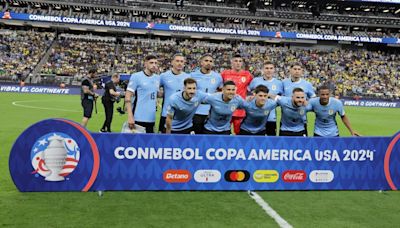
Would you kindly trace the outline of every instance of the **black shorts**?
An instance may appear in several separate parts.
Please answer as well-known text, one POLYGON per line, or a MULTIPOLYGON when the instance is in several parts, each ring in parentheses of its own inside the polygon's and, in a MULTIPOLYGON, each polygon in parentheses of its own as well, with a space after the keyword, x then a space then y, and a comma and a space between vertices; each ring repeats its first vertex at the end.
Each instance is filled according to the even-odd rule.
POLYGON ((191 126, 190 128, 178 131, 171 130, 171 133, 174 134, 192 134, 190 133, 194 130, 193 129, 191 126))
POLYGON ((203 134, 215 134, 226 135, 230 135, 231 133, 231 131, 230 130, 226 131, 218 132, 214 131, 210 131, 206 129, 204 129, 203 134))
MULTIPOLYGON (((327 136, 322 136, 315 133, 314 132, 314 137, 325 137, 327 136)), ((339 137, 339 135, 335 135, 337 136, 331 136, 334 137, 339 137)))
POLYGON ((280 136, 307 136, 306 134, 306 130, 305 130, 298 132, 288 131, 284 131, 280 130, 279 135, 280 136))
POLYGON ((265 126, 266 126, 266 135, 271 136, 276 136, 276 122, 272 122, 268 121, 265 126))
POLYGON ((259 135, 263 136, 267 133, 266 132, 265 130, 255 133, 250 132, 243 129, 240 129, 239 135, 259 135))
POLYGON ((153 122, 143 122, 135 121, 135 124, 137 124, 141 126, 146 128, 146 133, 154 133, 154 127, 155 123, 153 122))
POLYGON ((203 134, 205 122, 206 122, 208 116, 206 115, 201 115, 195 114, 193 118, 193 130, 194 130, 196 134, 203 134))
POLYGON ((84 98, 81 102, 81 104, 83 108, 83 116, 87 118, 91 118, 93 109, 93 100, 85 99, 84 98))
POLYGON ((166 117, 161 116, 159 124, 159 132, 164 133, 166 132, 165 124, 166 122, 166 117))

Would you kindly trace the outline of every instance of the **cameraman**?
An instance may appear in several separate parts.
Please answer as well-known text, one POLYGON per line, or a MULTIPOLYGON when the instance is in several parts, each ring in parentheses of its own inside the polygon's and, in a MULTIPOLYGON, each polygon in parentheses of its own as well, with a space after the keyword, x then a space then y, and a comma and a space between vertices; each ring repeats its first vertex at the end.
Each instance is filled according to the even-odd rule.
POLYGON ((105 84, 104 93, 102 97, 102 103, 104 107, 105 111, 105 120, 100 132, 111 132, 111 125, 113 114, 114 102, 119 100, 121 95, 121 93, 116 91, 116 85, 120 82, 120 78, 119 74, 113 74, 110 81, 105 84))
POLYGON ((96 69, 91 69, 90 68, 88 77, 84 77, 81 84, 81 104, 83 108, 83 118, 81 124, 84 127, 86 127, 88 122, 92 115, 93 108, 95 100, 98 96, 99 95, 94 92, 93 85, 93 78, 94 78, 97 71, 96 69))

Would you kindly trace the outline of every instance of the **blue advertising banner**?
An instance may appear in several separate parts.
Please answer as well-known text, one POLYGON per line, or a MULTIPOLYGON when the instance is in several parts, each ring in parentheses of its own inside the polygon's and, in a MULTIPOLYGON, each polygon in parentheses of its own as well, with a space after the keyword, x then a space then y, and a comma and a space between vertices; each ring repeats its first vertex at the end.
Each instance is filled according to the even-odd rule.
POLYGON ((19 191, 85 191, 110 190, 291 190, 396 190, 400 184, 400 132, 393 137, 367 137, 323 138, 285 137, 202 135, 121 134, 117 133, 90 133, 78 124, 67 119, 49 119, 37 123, 25 130, 15 142, 10 153, 9 166, 12 178, 19 191))
POLYGON ((7 92, 28 93, 49 94, 56 94, 73 95, 80 94, 80 88, 74 87, 76 88, 65 88, 46 86, 22 86, 9 84, 1 85, 0 83, 0 92, 7 92))
POLYGON ((39 15, 8 12, 0 12, 0 18, 10 20, 24 20, 29 21, 50 22, 87 25, 102 26, 121 27, 135 29, 142 29, 155 30, 170 31, 191 32, 213 34, 237 35, 242 36, 265 37, 295 39, 325 40, 342 41, 365 42, 392 44, 396 44, 400 43, 400 39, 393 37, 369 37, 345 36, 330 34, 310 34, 291 32, 287 32, 259 30, 251 30, 227 28, 205 27, 191 26, 168 24, 161 24, 142 22, 132 22, 118 21, 94 19, 86 19, 70 17, 57 16, 39 15))
POLYGON ((356 100, 352 99, 353 100, 346 99, 342 99, 343 104, 346 106, 366 107, 370 107, 391 108, 400 108, 400 100, 389 101, 381 100, 363 100, 365 99, 360 100, 356 100))

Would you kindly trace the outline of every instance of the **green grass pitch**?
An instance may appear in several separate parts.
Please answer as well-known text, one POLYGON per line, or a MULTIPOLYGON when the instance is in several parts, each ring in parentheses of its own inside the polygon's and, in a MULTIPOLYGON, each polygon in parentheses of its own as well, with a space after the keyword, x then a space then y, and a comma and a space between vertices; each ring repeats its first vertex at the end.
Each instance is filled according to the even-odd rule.
MULTIPOLYGON (((106 192, 101 198, 94 192, 81 193, 77 192, 59 193, 21 193, 17 191, 10 177, 8 166, 9 153, 13 143, 22 131, 32 124, 47 118, 65 118, 80 122, 82 114, 79 96, 0 93, 0 149, 0 227, 195 227, 277 227, 276 223, 244 192, 106 192)), ((295 227, 396 227, 400 222, 400 193, 396 191, 381 192, 373 191, 267 191, 258 193, 286 220, 295 227)), ((364 108, 346 107, 346 112, 355 130, 366 136, 391 136, 400 130, 400 109, 378 108, 364 108)), ((90 120, 88 129, 97 132, 100 128, 104 119, 103 107, 99 101, 98 106, 99 113, 90 120)), ((112 127, 112 131, 119 131, 127 117, 115 113, 112 127)), ((339 119, 341 135, 346 136, 350 135, 339 119)), ((309 124, 313 123, 313 114, 309 114, 309 124)), ((311 125, 308 132, 312 132, 311 125)))

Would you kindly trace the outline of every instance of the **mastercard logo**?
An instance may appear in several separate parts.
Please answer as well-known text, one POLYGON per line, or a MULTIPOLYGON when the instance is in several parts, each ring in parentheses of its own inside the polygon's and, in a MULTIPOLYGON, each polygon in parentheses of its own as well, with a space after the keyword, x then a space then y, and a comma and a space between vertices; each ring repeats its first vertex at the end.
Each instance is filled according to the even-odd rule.
POLYGON ((250 177, 250 173, 248 171, 244 170, 228 170, 225 174, 224 176, 226 181, 231 182, 244 182, 248 181, 250 177))

